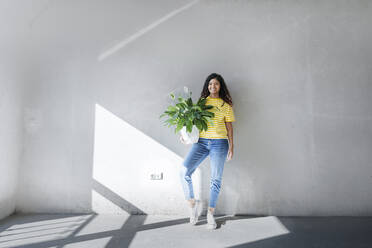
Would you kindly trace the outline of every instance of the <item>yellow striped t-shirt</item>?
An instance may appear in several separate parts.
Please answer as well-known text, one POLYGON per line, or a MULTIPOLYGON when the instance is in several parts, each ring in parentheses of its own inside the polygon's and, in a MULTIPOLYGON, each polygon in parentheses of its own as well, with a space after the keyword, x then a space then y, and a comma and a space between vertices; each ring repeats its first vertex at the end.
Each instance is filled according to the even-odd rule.
POLYGON ((214 113, 216 115, 211 119, 214 123, 213 127, 212 125, 208 123, 208 127, 207 131, 201 131, 199 135, 200 139, 201 138, 215 139, 228 138, 227 134, 227 130, 225 124, 225 122, 234 122, 235 118, 233 109, 228 103, 224 102, 222 98, 211 98, 209 95, 207 98, 206 105, 212 105, 215 107, 214 108, 207 110, 214 113))

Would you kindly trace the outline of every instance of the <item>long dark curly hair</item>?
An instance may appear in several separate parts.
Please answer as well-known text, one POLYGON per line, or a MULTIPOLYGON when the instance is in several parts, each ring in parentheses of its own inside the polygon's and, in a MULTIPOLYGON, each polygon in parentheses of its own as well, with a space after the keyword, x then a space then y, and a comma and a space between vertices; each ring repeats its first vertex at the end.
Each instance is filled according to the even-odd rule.
POLYGON ((221 105, 223 106, 225 102, 229 104, 231 106, 233 106, 232 98, 231 97, 228 89, 224 80, 222 76, 216 73, 212 73, 206 78, 201 95, 199 99, 208 97, 210 94, 208 87, 210 80, 215 79, 218 81, 219 81, 220 85, 219 97, 223 99, 224 103, 221 105))

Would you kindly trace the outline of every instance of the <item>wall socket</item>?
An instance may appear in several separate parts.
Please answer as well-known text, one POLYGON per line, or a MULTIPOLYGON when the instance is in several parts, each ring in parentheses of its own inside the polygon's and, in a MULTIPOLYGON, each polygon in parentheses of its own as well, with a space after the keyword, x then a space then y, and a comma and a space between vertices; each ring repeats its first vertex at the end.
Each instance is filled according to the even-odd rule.
POLYGON ((153 180, 163 180, 163 173, 162 172, 160 173, 154 173, 150 175, 150 179, 153 180))

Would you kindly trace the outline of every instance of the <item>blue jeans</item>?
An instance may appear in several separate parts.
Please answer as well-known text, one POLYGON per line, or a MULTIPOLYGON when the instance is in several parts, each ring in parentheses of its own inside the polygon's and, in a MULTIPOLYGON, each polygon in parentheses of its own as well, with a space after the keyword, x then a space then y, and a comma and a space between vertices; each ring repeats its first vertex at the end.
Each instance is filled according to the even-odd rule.
POLYGON ((220 190, 221 186, 223 170, 227 155, 229 146, 228 139, 215 139, 199 138, 198 142, 193 144, 190 151, 183 162, 183 166, 180 171, 181 182, 182 186, 185 196, 186 200, 194 198, 193 186, 191 176, 196 169, 205 158, 210 155, 211 174, 210 189, 210 196, 209 207, 215 208, 220 190))

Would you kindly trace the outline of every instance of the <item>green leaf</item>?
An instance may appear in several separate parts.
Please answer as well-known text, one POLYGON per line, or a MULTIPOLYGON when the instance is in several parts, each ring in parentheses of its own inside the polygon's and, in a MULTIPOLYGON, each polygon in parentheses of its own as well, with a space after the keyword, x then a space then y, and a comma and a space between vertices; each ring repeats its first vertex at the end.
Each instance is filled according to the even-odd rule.
POLYGON ((214 106, 212 105, 206 105, 205 107, 204 105, 204 110, 212 109, 214 106))
POLYGON ((197 104, 197 105, 202 106, 204 106, 207 100, 206 98, 200 98, 197 104))
POLYGON ((210 117, 202 117, 203 122, 207 124, 208 123, 212 125, 213 126, 214 126, 212 121, 211 121, 210 117))
POLYGON ((188 98, 186 102, 189 107, 192 107, 193 105, 192 99, 190 98, 188 98))
POLYGON ((191 132, 190 133, 192 132, 192 126, 193 126, 191 121, 188 119, 186 122, 186 128, 187 132, 191 132))
POLYGON ((206 131, 208 128, 207 124, 205 123, 207 122, 202 121, 201 124, 204 131, 206 131))
POLYGON ((182 103, 177 103, 176 106, 180 108, 179 109, 183 110, 187 107, 186 104, 182 103))
POLYGON ((206 111, 206 112, 203 113, 202 116, 213 117, 214 117, 214 113, 206 111))
POLYGON ((168 107, 168 111, 177 111, 177 108, 175 106, 171 105, 169 106, 168 107))
POLYGON ((183 127, 184 125, 184 120, 182 119, 180 119, 177 125, 176 129, 176 133, 180 131, 183 127))
POLYGON ((200 120, 196 119, 195 118, 195 123, 196 127, 200 130, 198 131, 202 131, 203 127, 200 120))

